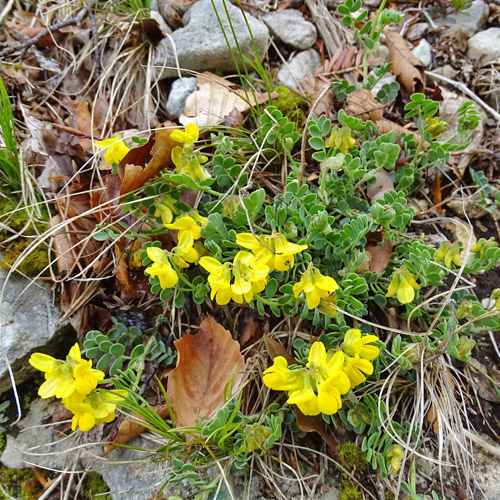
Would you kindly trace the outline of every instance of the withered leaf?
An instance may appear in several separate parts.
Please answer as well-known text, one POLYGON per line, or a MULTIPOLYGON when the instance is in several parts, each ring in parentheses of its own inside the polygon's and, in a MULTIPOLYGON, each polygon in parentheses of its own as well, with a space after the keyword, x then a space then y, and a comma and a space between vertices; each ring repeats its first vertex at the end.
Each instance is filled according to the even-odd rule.
POLYGON ((397 31, 385 30, 386 40, 387 46, 389 50, 389 55, 388 60, 393 63, 391 69, 392 73, 396 76, 398 80, 407 91, 411 93, 418 92, 422 92, 424 88, 425 78, 425 72, 422 64, 413 54, 406 44, 405 40, 397 31))
POLYGON ((364 121, 369 120, 377 122, 383 117, 383 105, 378 102, 368 90, 364 89, 357 89, 348 96, 346 100, 346 106, 347 104, 346 112, 347 114, 361 119, 364 121))
POLYGON ((232 337, 229 331, 225 329, 210 316, 201 323, 198 334, 186 335, 174 342, 178 355, 176 368, 169 374, 167 392, 173 410, 176 427, 195 426, 196 421, 203 417, 209 417, 223 404, 224 392, 229 381, 233 379, 233 393, 236 386, 236 382, 245 366, 244 359, 240 352, 239 344, 232 337))
POLYGON ((179 116, 179 122, 185 126, 190 123, 194 123, 198 126, 213 126, 223 124, 226 116, 236 112, 245 113, 250 109, 250 104, 247 100, 247 98, 254 104, 262 104, 268 101, 269 97, 268 93, 255 93, 247 92, 247 94, 230 81, 209 72, 205 72, 197 76, 198 83, 194 92, 190 94, 186 101, 184 112, 179 116))
POLYGON ((134 148, 124 157, 119 166, 119 173, 122 178, 121 195, 127 194, 141 186, 165 168, 172 166, 171 152, 174 147, 180 144, 170 138, 171 131, 175 128, 174 124, 167 122, 154 131, 147 144, 139 148, 134 148))
POLYGON ((384 239, 382 245, 375 245, 366 247, 366 251, 370 253, 371 257, 370 264, 370 271, 374 273, 380 273, 384 271, 387 267, 390 261, 392 255, 392 251, 394 243, 390 240, 384 239))

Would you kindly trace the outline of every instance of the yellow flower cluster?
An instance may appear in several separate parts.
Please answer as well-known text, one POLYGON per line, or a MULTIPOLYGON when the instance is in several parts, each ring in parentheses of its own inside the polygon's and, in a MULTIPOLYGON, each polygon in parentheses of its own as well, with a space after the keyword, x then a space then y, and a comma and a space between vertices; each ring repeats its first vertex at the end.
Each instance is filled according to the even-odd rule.
POLYGON ((178 282, 179 278, 177 272, 172 265, 172 263, 179 268, 188 268, 190 264, 198 264, 200 257, 200 253, 195 247, 195 241, 201 237, 201 230, 207 223, 207 219, 199 215, 198 212, 193 210, 187 215, 177 218, 174 223, 168 223, 164 224, 166 228, 173 230, 177 230, 177 246, 173 248, 170 252, 158 247, 147 247, 147 256, 154 262, 146 268, 145 273, 153 277, 158 277, 162 289, 173 288, 178 282))
POLYGON ((295 404, 306 415, 317 415, 321 413, 331 415, 337 412, 342 406, 341 396, 366 380, 366 375, 373 374, 373 367, 370 361, 374 360, 379 354, 379 348, 370 344, 380 339, 373 335, 362 337, 360 330, 351 329, 346 332, 342 346, 342 350, 337 351, 331 350, 327 351, 322 342, 315 342, 311 347, 306 366, 301 368, 288 368, 286 359, 281 356, 276 357, 272 366, 265 370, 263 376, 263 383, 269 388, 288 392, 288 404, 295 404))
POLYGON ((415 279, 416 278, 409 270, 402 266, 400 269, 394 271, 391 281, 388 288, 388 291, 385 296, 387 297, 391 297, 395 295, 397 299, 400 303, 405 304, 412 302, 415 296, 415 290, 419 290, 420 288, 415 279))
POLYGON ((98 382, 104 378, 104 372, 92 368, 92 361, 82 359, 78 344, 75 344, 69 352, 65 360, 56 359, 51 356, 41 353, 35 353, 30 357, 29 362, 33 367, 45 373, 45 381, 39 388, 38 395, 42 398, 46 399, 54 396, 61 399, 66 408, 73 413, 72 431, 79 427, 81 431, 86 431, 103 422, 111 422, 115 417, 115 411, 118 403, 126 397, 127 391, 100 390, 96 389, 98 382))
POLYGON ((443 242, 436 251, 434 257, 435 262, 443 261, 446 267, 450 268, 452 261, 457 267, 461 267, 462 264, 460 256, 460 251, 459 247, 457 243, 443 242))
POLYGON ((339 150, 341 153, 346 154, 350 148, 354 146, 357 143, 351 135, 351 129, 347 127, 338 128, 333 126, 332 131, 330 136, 325 143, 326 148, 333 147, 334 150, 339 150))
POLYGON ((201 181, 205 180, 208 176, 207 172, 201 165, 209 159, 200 153, 193 151, 193 146, 199 137, 199 130, 195 123, 191 123, 186 126, 185 132, 177 129, 171 132, 170 138, 177 142, 183 143, 183 147, 177 146, 172 149, 171 156, 173 162, 177 173, 187 175, 195 180, 201 181))

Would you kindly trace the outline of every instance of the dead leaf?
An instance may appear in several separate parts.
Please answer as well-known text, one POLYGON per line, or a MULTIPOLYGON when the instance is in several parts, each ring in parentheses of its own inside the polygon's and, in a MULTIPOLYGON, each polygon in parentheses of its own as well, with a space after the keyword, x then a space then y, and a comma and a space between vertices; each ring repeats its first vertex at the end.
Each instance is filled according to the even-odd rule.
POLYGON ((376 172, 374 176, 376 180, 376 184, 369 184, 367 187, 367 195, 372 205, 375 201, 380 199, 383 200, 386 193, 394 189, 394 183, 388 171, 384 169, 376 172))
POLYGON ((130 250, 130 242, 124 238, 119 238, 114 245, 114 251, 116 259, 116 287, 119 291, 122 298, 125 302, 144 296, 149 290, 149 281, 142 268, 131 268, 128 264, 128 250, 130 250))
POLYGON ((223 404, 224 392, 229 381, 233 379, 233 392, 237 381, 245 367, 244 359, 240 352, 239 343, 233 340, 229 331, 225 329, 210 316, 201 323, 198 334, 192 335, 186 335, 174 342, 178 355, 176 368, 169 374, 167 392, 173 410, 176 426, 194 426, 199 418, 210 417, 223 404))
MULTIPOLYGON (((104 444, 104 455, 106 455, 116 448, 117 445, 126 443, 133 438, 139 435, 147 429, 138 422, 129 420, 123 420, 119 426, 117 434, 113 441, 114 442, 104 444)), ((159 405, 154 407, 154 409, 159 416, 164 419, 169 415, 168 405, 159 405)))
POLYGON ((297 363, 292 355, 288 353, 288 351, 284 348, 282 344, 267 335, 263 335, 264 341, 269 354, 273 358, 280 356, 284 357, 289 365, 297 363))
POLYGON ((388 61, 392 63, 391 71, 406 90, 411 93, 418 92, 423 92, 425 81, 425 73, 424 68, 420 61, 416 58, 408 47, 403 37, 397 31, 385 30, 386 42, 389 52, 388 61))
POLYGON ((384 106, 378 102, 368 90, 364 89, 357 89, 348 96, 346 100, 346 114, 362 119, 364 121, 369 120, 377 122, 382 119, 384 106))
MULTIPOLYGON (((398 136, 403 133, 408 134, 413 134, 415 140, 418 145, 420 143, 421 139, 419 134, 411 130, 407 129, 396 123, 386 119, 382 117, 377 123, 379 130, 380 134, 384 134, 394 130, 398 136)), ((423 148, 426 149, 426 143, 424 143, 423 148)))
MULTIPOLYGON (((194 92, 190 94, 186 102, 184 111, 179 118, 179 122, 185 126, 191 123, 195 123, 198 127, 219 125, 224 123, 224 118, 235 111, 244 113, 250 109, 250 103, 254 104, 262 104, 268 101, 269 97, 268 93, 255 93, 247 92, 247 94, 230 81, 208 72, 202 74, 197 76, 198 83, 194 92), (250 102, 246 102, 248 97, 250 102)), ((277 99, 278 94, 274 95, 277 99)))
POLYGON ((382 273, 387 267, 391 259, 394 242, 390 240, 384 239, 382 245, 378 245, 368 246, 365 248, 367 252, 369 252, 371 256, 370 265, 370 271, 374 273, 382 273))
POLYGON ((147 144, 139 148, 132 148, 119 164, 119 173, 122 179, 122 184, 120 192, 122 196, 140 187, 164 169, 172 166, 171 152, 174 147, 179 145, 179 143, 171 139, 170 135, 175 126, 172 122, 167 122, 154 131, 147 144), (143 169, 143 163, 147 161, 147 163, 143 169))

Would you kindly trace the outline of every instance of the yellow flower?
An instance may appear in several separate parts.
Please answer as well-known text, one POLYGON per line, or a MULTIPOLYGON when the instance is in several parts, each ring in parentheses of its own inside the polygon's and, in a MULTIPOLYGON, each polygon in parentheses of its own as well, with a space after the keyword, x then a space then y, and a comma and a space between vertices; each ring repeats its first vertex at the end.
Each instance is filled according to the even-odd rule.
POLYGON ((83 399, 76 397, 64 398, 63 403, 67 409, 73 413, 72 426, 73 432, 78 427, 84 432, 89 430, 103 422, 109 422, 114 421, 117 404, 125 399, 127 392, 122 390, 117 390, 113 391, 107 390, 102 390, 98 391, 94 391, 88 395, 83 399))
POLYGON ((285 358, 280 356, 274 358, 273 365, 265 370, 263 373, 263 383, 272 390, 291 391, 300 389, 303 385, 303 372, 296 370, 290 370, 287 366, 287 362, 285 358))
POLYGON ((296 299, 302 291, 305 293, 307 305, 311 310, 320 304, 320 299, 326 297, 339 288, 336 282, 332 277, 324 276, 311 263, 306 271, 302 275, 300 281, 293 286, 293 292, 296 299))
POLYGON ((189 267, 188 263, 192 263, 197 264, 199 260, 199 255, 197 251, 193 248, 194 240, 191 231, 182 231, 178 239, 178 245, 173 249, 174 257, 174 263, 180 267, 185 268, 189 267))
POLYGON ((142 263, 141 254, 142 250, 141 245, 142 247, 142 242, 140 239, 136 239, 132 245, 131 249, 129 250, 128 259, 128 264, 129 268, 135 268, 142 267, 142 263))
POLYGON ((234 283, 231 287, 231 296, 233 300, 238 303, 249 302, 253 299, 254 293, 258 293, 265 289, 267 281, 267 276, 269 272, 269 267, 265 264, 269 258, 261 256, 258 257, 248 252, 239 251, 234 258, 232 271, 234 276, 234 283))
POLYGON ((341 395, 347 393, 350 388, 349 379, 342 370, 344 363, 344 354, 340 351, 335 353, 331 352, 327 353, 323 342, 315 342, 312 346, 310 350, 302 385, 300 388, 290 390, 287 402, 290 404, 296 404, 301 411, 306 415, 317 415, 322 412, 327 415, 331 415, 337 412, 342 406, 341 395))
POLYGON ((391 283, 389 284, 388 291, 385 296, 390 297, 396 295, 397 299, 400 303, 405 304, 412 302, 414 300, 415 294, 414 290, 419 290, 420 287, 415 280, 415 276, 403 267, 398 270, 395 270, 392 276, 391 283))
POLYGON ((121 135, 115 134, 112 138, 94 142, 94 146, 100 148, 107 148, 104 158, 105 162, 111 165, 116 163, 117 165, 123 159, 130 150, 130 148, 126 145, 122 139, 121 135))
POLYGON ((259 236, 260 241, 251 233, 239 233, 236 238, 236 243, 244 248, 251 249, 256 256, 268 257, 267 264, 271 271, 275 269, 281 272, 287 271, 294 266, 294 254, 298 253, 308 248, 308 245, 298 245, 287 241, 284 235, 280 233, 274 233, 269 236, 259 236))
POLYGON ((447 131, 448 127, 448 123, 441 118, 437 117, 430 117, 426 119, 427 125, 425 128, 425 132, 428 132, 434 138, 442 134, 447 131))
POLYGON ((77 343, 71 349, 65 361, 56 359, 51 356, 41 353, 35 353, 30 357, 29 362, 33 367, 45 373, 45 381, 40 387, 38 393, 40 397, 45 399, 55 396, 59 398, 66 398, 76 393, 80 395, 85 395, 92 391, 97 385, 99 380, 104 379, 104 372, 92 368, 92 362, 89 360, 82 360, 80 350, 77 343))
POLYGON ((352 357, 346 355, 343 368, 344 373, 348 376, 352 389, 366 380, 366 376, 363 374, 371 375, 373 372, 373 365, 367 360, 360 357, 359 354, 356 354, 352 357))
POLYGON ((199 265, 209 272, 208 282, 211 288, 211 300, 215 298, 218 305, 226 305, 231 299, 237 303, 250 302, 253 298, 255 293, 261 292, 266 286, 269 269, 263 258, 258 258, 249 252, 241 251, 235 255, 232 265, 228 263, 223 264, 212 257, 201 257, 199 265), (234 277, 234 283, 231 284, 232 277, 234 277))
POLYGON ((334 127, 330 136, 325 143, 326 148, 332 147, 337 150, 344 154, 346 154, 348 150, 356 144, 355 140, 351 137, 351 130, 347 127, 343 127, 340 129, 334 127))
POLYGON ((182 237, 184 232, 189 232, 192 236, 195 241, 201 237, 201 231, 202 227, 204 227, 202 222, 196 220, 192 217, 188 216, 184 216, 177 218, 174 223, 165 224, 166 229, 178 230, 178 239, 180 240, 182 237))
POLYGON ((231 299, 231 277, 230 264, 228 263, 223 264, 212 257, 204 256, 199 260, 199 265, 209 272, 208 282, 211 288, 211 300, 215 297, 217 305, 226 305, 231 299))
POLYGON ((195 123, 189 123, 184 131, 177 129, 173 130, 170 135, 171 139, 177 142, 184 143, 187 147, 192 147, 194 143, 198 140, 199 136, 199 129, 195 123))
POLYGON ((155 208, 154 217, 161 217, 162 223, 165 225, 169 223, 173 220, 173 213, 176 200, 172 197, 168 195, 163 195, 155 204, 155 208))
POLYGON ((459 253, 459 246, 455 243, 451 244, 450 242, 443 242, 436 251, 434 257, 435 263, 443 260, 446 267, 450 268, 452 261, 457 267, 461 267, 462 264, 459 253))
POLYGON ((404 453, 401 447, 397 445, 393 445, 386 454, 386 458, 389 459, 389 463, 392 467, 393 470, 392 473, 395 474, 399 471, 404 453))
POLYGON ((332 318, 336 317, 338 313, 338 309, 335 304, 337 301, 337 296, 334 294, 324 297, 320 298, 320 302, 318 306, 319 311, 323 314, 332 318))
POLYGON ((168 252, 157 247, 147 247, 147 256, 154 262, 146 268, 145 273, 153 277, 158 277, 160 282, 161 289, 172 288, 178 283, 178 277, 169 260, 169 256, 168 252))
POLYGON ((375 359, 379 354, 380 351, 378 347, 366 344, 369 344, 379 340, 377 336, 373 335, 367 335, 362 337, 360 329, 349 329, 344 336, 344 341, 342 345, 342 349, 347 356, 353 356, 358 355, 362 358, 370 361, 375 359))

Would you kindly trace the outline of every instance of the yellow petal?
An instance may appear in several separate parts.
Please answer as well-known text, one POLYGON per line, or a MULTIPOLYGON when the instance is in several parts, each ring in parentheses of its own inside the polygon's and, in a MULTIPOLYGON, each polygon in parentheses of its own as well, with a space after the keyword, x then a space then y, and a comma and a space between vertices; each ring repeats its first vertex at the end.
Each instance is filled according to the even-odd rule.
POLYGON ((29 361, 30 365, 36 369, 43 372, 51 372, 56 366, 55 361, 57 360, 51 356, 41 353, 35 353, 31 355, 29 361))
POLYGON ((406 304, 412 302, 414 298, 415 294, 413 287, 409 283, 405 281, 401 280, 400 284, 397 290, 397 297, 398 301, 402 304, 406 304))
POLYGON ((211 274, 218 274, 223 266, 219 261, 212 257, 209 257, 205 256, 200 259, 199 265, 209 272, 211 274))
POLYGON ((322 342, 316 341, 312 346, 309 352, 308 361, 307 367, 313 362, 316 366, 326 366, 326 348, 322 342))

